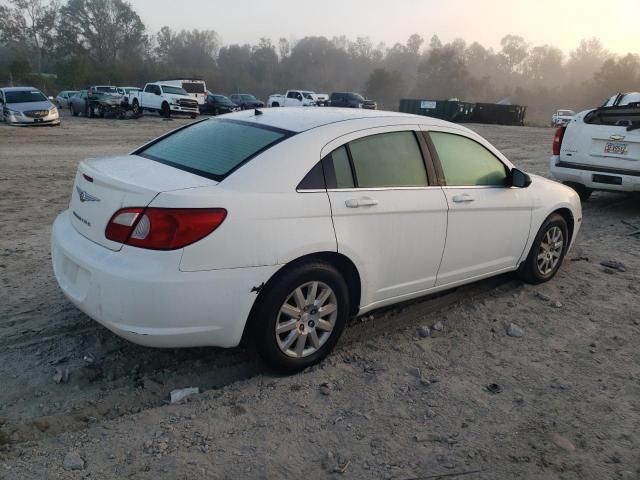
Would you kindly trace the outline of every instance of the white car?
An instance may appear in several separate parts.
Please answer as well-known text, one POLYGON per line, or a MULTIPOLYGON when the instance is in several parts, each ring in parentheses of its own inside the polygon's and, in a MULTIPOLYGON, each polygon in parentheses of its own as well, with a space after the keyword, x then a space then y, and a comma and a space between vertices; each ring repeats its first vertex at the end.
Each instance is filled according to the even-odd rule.
POLYGON ((574 188, 579 194, 582 200, 586 201, 594 190, 602 190, 628 192, 640 191, 640 105, 637 101, 613 106, 605 106, 578 113, 567 126, 558 128, 553 141, 553 154, 550 160, 550 170, 554 178, 574 188))
POLYGON ((329 106, 329 95, 325 93, 313 93, 312 96, 314 99, 317 106, 329 106))
POLYGON ((199 105, 196 99, 192 98, 187 91, 180 87, 172 85, 168 85, 162 82, 154 82, 146 84, 142 90, 135 89, 131 89, 124 98, 126 104, 128 104, 133 111, 135 115, 141 115, 145 111, 157 112, 162 116, 167 118, 174 114, 184 114, 194 118, 199 114, 199 105))
POLYGON ((267 101, 267 107, 293 107, 312 106, 316 106, 315 93, 311 91, 297 90, 288 90, 284 95, 280 94, 272 94, 267 101))
POLYGON ((193 98, 197 101, 200 106, 204 105, 206 103, 207 91, 207 87, 205 81, 200 79, 181 79, 177 80, 163 80, 161 83, 165 85, 170 85, 179 87, 183 89, 193 98))
POLYGON ((566 109, 562 109, 556 111, 552 116, 551 122, 551 126, 554 127, 566 126, 571 120, 575 114, 575 112, 571 110, 566 109))
POLYGON ((335 346, 349 317, 505 272, 517 271, 524 280, 538 284, 553 278, 582 223, 581 206, 576 192, 561 184, 517 170, 494 146, 467 128, 428 117, 357 109, 289 109, 237 112, 188 125, 155 140, 125 156, 84 160, 78 167, 69 208, 54 221, 52 233, 52 260, 56 279, 67 297, 81 310, 117 334, 136 343, 154 347, 235 346, 244 338, 252 341, 269 365, 284 370, 297 370, 320 361, 335 346))

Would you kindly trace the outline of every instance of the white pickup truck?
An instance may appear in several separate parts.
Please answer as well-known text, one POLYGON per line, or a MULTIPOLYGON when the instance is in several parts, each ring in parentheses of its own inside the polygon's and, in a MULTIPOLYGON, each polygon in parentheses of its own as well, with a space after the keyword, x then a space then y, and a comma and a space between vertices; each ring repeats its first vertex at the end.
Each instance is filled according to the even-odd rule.
POLYGON ((550 160, 550 171, 555 178, 572 187, 577 191, 583 201, 587 200, 594 190, 621 191, 625 192, 640 191, 640 94, 635 93, 613 95, 602 107, 581 112, 574 116, 567 126, 557 128, 553 143, 553 154, 550 160))
POLYGON ((288 90, 284 95, 280 94, 274 94, 269 97, 267 101, 267 107, 291 107, 312 106, 316 106, 315 92, 300 90, 288 90))
POLYGON ((154 111, 167 118, 174 114, 184 114, 194 118, 199 114, 199 105, 197 101, 186 92, 183 88, 172 85, 168 85, 161 82, 155 82, 151 83, 147 83, 142 91, 133 91, 129 92, 125 100, 129 105, 135 116, 141 115, 145 111, 154 111))

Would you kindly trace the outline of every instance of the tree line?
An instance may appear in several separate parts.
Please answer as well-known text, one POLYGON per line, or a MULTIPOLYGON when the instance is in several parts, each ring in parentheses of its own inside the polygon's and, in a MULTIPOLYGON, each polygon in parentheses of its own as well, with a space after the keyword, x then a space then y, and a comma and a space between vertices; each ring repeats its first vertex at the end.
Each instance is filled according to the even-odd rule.
POLYGON ((130 4, 122 0, 0 0, 0 85, 29 83, 53 95, 60 89, 75 89, 98 83, 139 86, 146 82, 164 78, 203 78, 211 91, 219 93, 250 92, 261 98, 291 88, 302 88, 329 93, 333 91, 358 91, 379 102, 383 109, 397 109, 400 98, 445 99, 453 98, 473 102, 494 102, 507 97, 514 103, 528 106, 529 118, 546 120, 555 108, 581 109, 602 104, 604 99, 620 91, 640 90, 640 57, 636 54, 614 55, 596 38, 583 39, 568 55, 553 45, 532 45, 519 35, 508 35, 501 39, 499 51, 460 39, 445 44, 436 36, 413 34, 404 42, 390 46, 364 38, 309 36, 295 41, 263 38, 256 44, 224 44, 215 30, 174 30, 167 26, 151 33, 130 4))

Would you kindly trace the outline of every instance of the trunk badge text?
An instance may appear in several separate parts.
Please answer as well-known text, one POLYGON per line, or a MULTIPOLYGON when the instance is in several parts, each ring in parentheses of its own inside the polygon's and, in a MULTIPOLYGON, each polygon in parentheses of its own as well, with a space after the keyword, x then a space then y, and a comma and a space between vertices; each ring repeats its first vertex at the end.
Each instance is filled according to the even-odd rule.
POLYGON ((96 197, 81 189, 80 187, 76 186, 76 189, 79 195, 80 201, 83 202, 98 202, 101 200, 100 199, 96 197))
POLYGON ((622 140, 626 137, 622 135, 611 135, 609 138, 609 140, 616 141, 622 140))

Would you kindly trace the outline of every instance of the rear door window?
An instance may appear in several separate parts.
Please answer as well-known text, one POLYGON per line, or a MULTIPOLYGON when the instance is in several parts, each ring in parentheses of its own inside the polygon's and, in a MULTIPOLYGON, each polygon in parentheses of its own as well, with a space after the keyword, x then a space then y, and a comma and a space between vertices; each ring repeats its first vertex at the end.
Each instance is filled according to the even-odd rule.
POLYGON ((428 184, 426 170, 420 149, 414 133, 405 131, 406 132, 394 132, 374 135, 350 142, 349 147, 352 159, 354 171, 358 187, 362 188, 371 187, 416 186, 423 186, 428 184))
POLYGON ((212 119, 202 121, 179 130, 135 152, 135 154, 209 178, 220 181, 237 168, 262 152, 292 135, 290 131, 236 120, 222 119, 212 119))
POLYGON ((474 140, 464 136, 450 133, 429 131, 429 134, 432 140, 439 158, 447 186, 505 186, 507 182, 507 168, 499 159, 483 146, 474 140))
POLYGON ((328 188, 364 188, 422 186, 428 185, 427 175, 421 151, 414 132, 410 131, 400 131, 373 135, 353 141, 333 151, 325 160, 328 188))

